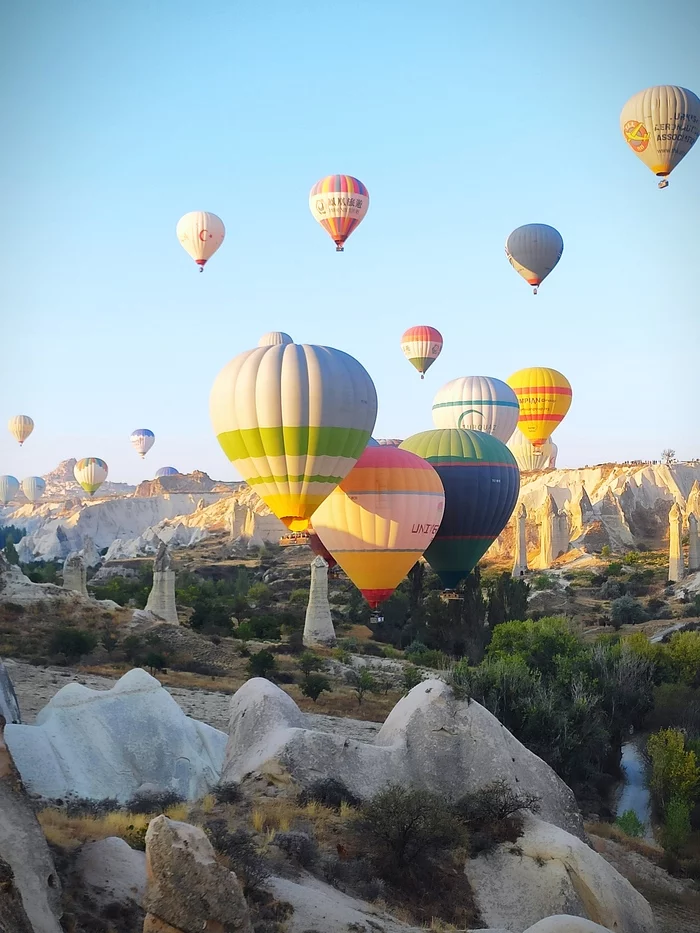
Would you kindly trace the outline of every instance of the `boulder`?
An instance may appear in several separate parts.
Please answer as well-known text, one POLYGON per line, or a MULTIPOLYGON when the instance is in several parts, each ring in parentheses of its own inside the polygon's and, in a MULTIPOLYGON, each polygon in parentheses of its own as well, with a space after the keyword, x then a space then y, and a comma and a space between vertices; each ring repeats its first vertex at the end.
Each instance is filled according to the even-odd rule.
POLYGON ((251 933, 252 929, 247 905, 235 874, 227 869, 217 861, 213 848, 202 830, 185 823, 173 821, 162 815, 151 821, 146 836, 146 855, 147 887, 143 906, 149 912, 143 930, 168 929, 167 924, 180 933, 198 933, 209 930, 213 933, 251 933))
POLYGON ((303 787, 323 778, 339 780, 356 796, 366 800, 387 784, 388 780, 407 786, 422 788, 455 799, 499 779, 505 779, 512 788, 540 795, 543 818, 582 838, 582 821, 573 794, 548 765, 518 742, 491 713, 474 701, 455 700, 450 687, 440 680, 423 681, 397 704, 371 744, 333 733, 305 728, 306 720, 292 699, 271 682, 255 677, 240 688, 233 698, 222 781, 240 781, 254 771, 271 775, 286 772, 303 787))
POLYGON ((114 798, 124 803, 145 783, 173 791, 190 800, 201 798, 218 781, 226 745, 226 735, 185 715, 171 695, 152 677, 141 669, 132 669, 109 690, 94 690, 74 682, 62 687, 38 714, 35 725, 7 725, 6 740, 24 782, 31 793, 46 798, 83 797, 93 799, 114 798))
POLYGON ((528 929, 525 933, 610 933, 609 929, 598 924, 585 919, 575 917, 568 915, 558 915, 543 919, 528 929))
POLYGON ((6 723, 21 723, 21 717, 18 700, 8 670, 0 659, 0 715, 4 718, 6 723))
POLYGON ((0 933, 33 933, 31 925, 24 908, 19 890, 16 884, 13 871, 10 865, 0 855, 0 933))
POLYGON ((484 923, 503 926, 520 933, 537 923, 538 933, 560 931, 558 926, 539 927, 539 921, 549 917, 554 924, 554 914, 586 919, 618 933, 656 933, 650 905, 610 864, 578 838, 551 824, 526 813, 524 835, 514 844, 508 843, 468 861, 465 869, 484 923))
POLYGON ((116 902, 121 904, 132 903, 142 906, 146 885, 146 857, 144 852, 132 849, 124 840, 118 837, 108 838, 82 845, 76 859, 76 870, 95 901, 100 905, 106 905, 116 902))

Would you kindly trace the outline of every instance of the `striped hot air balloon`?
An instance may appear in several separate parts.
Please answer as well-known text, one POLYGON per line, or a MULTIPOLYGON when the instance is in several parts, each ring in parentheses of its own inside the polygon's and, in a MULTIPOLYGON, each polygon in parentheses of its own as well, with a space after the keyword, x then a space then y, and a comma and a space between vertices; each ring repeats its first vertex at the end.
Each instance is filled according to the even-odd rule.
POLYGON ((538 291, 538 287, 551 272, 560 260, 564 246, 562 237, 556 229, 546 224, 527 224, 516 229, 507 238, 505 248, 506 256, 513 267, 532 287, 535 295, 538 291))
POLYGON ((108 476, 108 467, 105 461, 98 458, 83 458, 77 462, 74 468, 74 477, 81 487, 92 497, 108 476))
POLYGON ((520 430, 516 429, 508 442, 507 446, 514 456, 521 472, 532 472, 555 468, 558 450, 557 445, 550 440, 545 441, 542 445, 535 447, 520 430))
POLYGON ((279 519, 293 531, 304 531, 315 510, 352 468, 367 444, 376 419, 377 407, 376 391, 369 375, 356 359, 341 351, 323 346, 288 344, 255 348, 240 354, 228 363, 216 378, 210 397, 210 414, 215 433, 228 458, 279 519))
POLYGON ((507 381, 517 396, 520 408, 518 427, 527 439, 536 447, 541 446, 550 436, 568 412, 572 399, 572 388, 565 376, 556 370, 543 367, 531 367, 520 370, 509 377, 507 381))
POLYGON ((19 481, 14 476, 8 475, 0 475, 0 503, 6 505, 14 498, 20 487, 19 481))
POLYGON ((518 467, 512 454, 503 443, 491 435, 475 431, 451 428, 422 432, 404 440, 401 449, 409 450, 428 461, 438 473, 445 491, 445 514, 436 537, 425 552, 425 558, 447 588, 453 588, 470 573, 508 522, 517 501, 520 483, 518 467))
POLYGON ((24 415, 18 415, 9 419, 8 425, 8 429, 22 447, 24 442, 31 434, 34 428, 34 421, 30 416, 24 415))
POLYGON ((327 564, 330 571, 337 566, 337 562, 331 553, 327 549, 319 537, 315 532, 311 524, 308 526, 308 545, 314 554, 323 557, 327 564))
POLYGON ((258 342, 258 346, 267 346, 284 345, 293 343, 292 338, 287 334, 283 332, 268 332, 263 335, 258 342))
POLYGON ((130 441, 135 450, 137 451, 142 459, 144 458, 155 442, 155 435, 151 430, 142 428, 134 430, 130 436, 130 441))
POLYGON ((158 469, 155 474, 156 478, 178 475, 179 471, 174 467, 170 466, 166 466, 158 469))
POLYGON ((371 607, 375 608, 390 596, 436 535, 443 516, 445 497, 440 477, 426 461, 408 451, 392 447, 368 447, 347 476, 319 507, 313 515, 314 530, 351 580, 359 588, 371 607))
POLYGON ((401 347, 404 354, 409 361, 418 371, 423 379, 425 373, 440 354, 443 344, 443 338, 439 331, 433 327, 421 325, 409 328, 403 335, 401 339, 401 347))
POLYGON ((444 385, 438 392, 433 401, 432 411, 433 421, 436 427, 472 429, 493 435, 506 444, 517 425, 519 410, 518 400, 512 389, 504 382, 493 377, 477 376, 467 376, 452 380, 444 385))
POLYGON ((336 251, 343 251, 345 242, 350 235, 361 222, 366 214, 369 206, 369 193, 362 182, 350 175, 330 175, 318 181, 312 188, 309 197, 309 206, 312 214, 317 221, 328 233, 336 244, 336 251))
POLYGON ((24 478, 21 482, 21 488, 26 498, 33 503, 39 500, 42 496, 46 487, 46 482, 41 476, 31 476, 24 478))

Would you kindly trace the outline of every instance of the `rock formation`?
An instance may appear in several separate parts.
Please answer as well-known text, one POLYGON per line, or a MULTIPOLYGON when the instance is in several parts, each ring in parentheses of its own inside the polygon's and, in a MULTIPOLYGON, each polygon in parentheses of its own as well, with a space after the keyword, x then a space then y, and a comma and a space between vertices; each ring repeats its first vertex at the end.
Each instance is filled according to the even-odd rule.
POLYGON ((565 512, 560 512, 553 496, 549 494, 545 500, 544 504, 538 515, 540 526, 540 551, 538 563, 540 569, 545 569, 551 566, 554 561, 569 549, 569 537, 568 520, 565 512))
POLYGON ((682 513, 678 503, 674 503, 669 512, 669 560, 668 581, 679 582, 683 579, 684 573, 684 563, 682 547, 682 513))
POLYGON ((0 659, 0 714, 4 719, 6 723, 21 723, 21 718, 19 705, 12 681, 7 669, 3 662, 0 659))
POLYGON ((328 565, 322 556, 316 556, 311 562, 311 578, 303 637, 303 644, 308 647, 323 646, 331 646, 335 644, 336 640, 328 598, 328 565))
POLYGON ((185 715, 170 694, 152 677, 140 668, 127 672, 109 691, 92 690, 76 682, 65 685, 38 714, 35 725, 6 725, 5 737, 23 781, 31 793, 47 798, 83 797, 93 799, 114 798, 124 803, 146 784, 159 789, 172 790, 189 800, 198 799, 217 782, 224 758, 227 735, 185 715))
POLYGON ((440 680, 424 681, 396 704, 372 744, 347 739, 339 735, 306 728, 306 718, 294 701, 277 686, 262 678, 250 679, 232 698, 228 741, 221 781, 240 781, 252 771, 276 773, 284 769, 303 787, 315 782, 320 775, 341 781, 355 795, 365 800, 387 784, 388 780, 457 798, 502 777, 511 787, 531 791, 541 796, 542 816, 551 822, 578 835, 583 835, 581 818, 572 792, 548 765, 517 741, 490 712, 474 701, 455 701, 450 687, 440 680))
POLYGON ((81 848, 76 859, 75 867, 84 886, 89 889, 90 896, 99 904, 105 906, 116 903, 123 904, 133 903, 142 906, 146 885, 146 857, 144 852, 133 849, 120 837, 108 837, 108 838, 84 844, 81 848))
POLYGON ((178 618, 175 597, 175 572, 172 568, 172 560, 166 543, 160 543, 154 562, 153 577, 153 583, 145 609, 151 612, 167 623, 178 624, 178 618))
POLYGON ((700 570, 700 540, 698 528, 698 519, 695 513, 691 512, 688 516, 688 536, 689 540, 688 561, 688 568, 689 572, 694 572, 700 570))
POLYGON ((20 892, 17 886, 13 871, 10 865, 0 855, 0 933, 34 933, 29 919, 24 908, 20 892))
POLYGON ((147 912, 143 933, 200 933, 205 930, 214 933, 251 933, 252 929, 247 905, 236 875, 218 862, 212 846, 202 830, 185 823, 173 821, 162 814, 151 821, 146 836, 146 853, 147 887, 143 904, 147 912))
POLYGON ((527 511, 523 502, 521 502, 516 512, 515 525, 514 548, 514 562, 512 574, 514 578, 519 578, 528 570, 527 559, 527 548, 526 525, 527 511))
POLYGON ((83 556, 78 553, 72 553, 65 559, 63 567, 63 588, 69 590, 76 592, 87 598, 88 594, 86 583, 87 581, 85 562, 83 556))
POLYGON ((87 535, 83 538, 83 542, 81 552, 85 565, 89 569, 98 566, 101 562, 101 557, 99 551, 95 545, 91 536, 87 535))

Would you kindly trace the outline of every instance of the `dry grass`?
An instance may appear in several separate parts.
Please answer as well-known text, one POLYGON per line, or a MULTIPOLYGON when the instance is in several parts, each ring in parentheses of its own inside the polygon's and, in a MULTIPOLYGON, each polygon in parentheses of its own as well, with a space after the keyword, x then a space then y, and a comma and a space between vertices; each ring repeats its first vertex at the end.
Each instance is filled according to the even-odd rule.
POLYGON ((628 836, 616 824, 603 822, 584 823, 586 833, 616 842, 629 850, 644 856, 652 861, 658 862, 659 858, 663 856, 663 849, 659 846, 641 838, 628 836))
POLYGON ((357 810, 344 803, 338 811, 314 801, 302 805, 289 798, 258 798, 250 816, 251 827, 259 834, 266 834, 306 828, 312 828, 315 839, 322 845, 335 845, 339 838, 347 833, 347 827, 355 819, 357 810))
MULTIPOLYGON (((134 847, 143 847, 141 843, 154 814, 135 814, 122 811, 114 811, 98 817, 86 815, 70 817, 62 809, 48 808, 40 811, 37 815, 45 836, 49 842, 65 850, 72 850, 86 842, 96 841, 112 836, 120 837, 134 847)), ((189 808, 183 803, 164 810, 165 815, 174 820, 185 821, 189 815, 189 808)))
POLYGON ((387 694, 365 694, 362 704, 358 705, 356 694, 351 687, 332 683, 333 693, 323 693, 316 703, 302 695, 299 685, 282 685, 283 690, 290 695, 304 712, 319 713, 326 715, 383 723, 402 695, 398 690, 392 690, 387 694))

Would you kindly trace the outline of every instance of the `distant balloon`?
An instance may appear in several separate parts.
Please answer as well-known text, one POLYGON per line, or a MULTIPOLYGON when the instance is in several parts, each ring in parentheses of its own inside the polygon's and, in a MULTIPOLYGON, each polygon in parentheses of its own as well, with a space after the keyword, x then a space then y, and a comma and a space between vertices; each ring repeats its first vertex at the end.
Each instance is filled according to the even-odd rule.
POLYGON ((640 160, 656 175, 662 178, 658 188, 665 188, 668 184, 667 177, 697 142, 700 131, 700 100, 696 94, 682 87, 668 85, 651 87, 634 95, 624 105, 620 118, 620 126, 624 139, 640 160))
POLYGON ((130 438, 131 444, 143 459, 155 442, 155 435, 150 429, 137 429, 132 432, 130 438))
POLYGON ((21 488, 26 498, 33 503, 39 500, 42 496, 46 487, 46 483, 42 477, 36 476, 31 476, 21 480, 21 488))
POLYGON ((96 492, 108 476, 108 467, 105 461, 98 458, 83 458, 77 462, 74 468, 74 477, 81 487, 91 496, 96 492))
POLYGON ((287 334, 283 332, 268 332, 261 337, 258 343, 258 347, 267 346, 271 346, 292 344, 293 342, 292 338, 287 334))
POLYGON ((24 442, 31 434, 34 428, 34 422, 31 417, 24 415, 18 415, 11 418, 8 423, 8 429, 22 447, 24 442))
POLYGON ((556 464, 557 446, 550 440, 545 441, 541 446, 535 447, 520 430, 516 429, 508 442, 507 446, 514 456, 522 473, 538 471, 554 468, 556 464))
POLYGON ((491 435, 475 431, 451 428, 422 432, 406 439, 401 449, 410 450, 430 463, 439 475, 445 491, 445 514, 436 537, 425 552, 425 558, 447 588, 453 588, 470 573, 508 522, 517 501, 520 483, 518 467, 512 454, 503 443, 491 435))
POLYGON ((315 532, 373 609, 390 596, 436 535, 443 516, 445 497, 439 475, 426 461, 408 451, 392 447, 367 448, 350 472, 313 514, 315 532))
POLYGON ((168 476, 178 475, 179 471, 175 468, 171 466, 167 466, 158 469, 155 474, 155 477, 158 478, 168 476))
POLYGON ((520 370, 509 377, 507 381, 518 398, 520 409, 518 428, 535 447, 541 446, 549 437, 566 415, 571 405, 572 397, 571 385, 563 374, 554 369, 543 367, 531 367, 520 370))
POLYGON ((437 358, 442 350, 443 342, 442 336, 438 330, 429 326, 417 326, 407 329, 401 339, 401 347, 404 354, 409 361, 418 371, 423 379, 425 373, 437 358))
POLYGON ((349 175, 329 175, 318 182, 312 187, 309 197, 309 206, 313 216, 329 234, 336 244, 336 251, 343 251, 345 242, 350 235, 361 222, 367 212, 369 205, 369 193, 361 181, 349 175))
POLYGON ((201 273, 206 263, 220 247, 225 237, 225 228, 221 219, 215 214, 202 211, 193 211, 183 216, 177 224, 176 233, 180 242, 183 247, 199 266, 201 273))
POLYGON ((399 447, 403 441, 403 439, 393 438, 381 438, 376 440, 379 446, 395 447, 399 447))
POLYGON ((3 505, 7 505, 17 493, 20 487, 19 481, 14 476, 8 475, 0 475, 0 501, 3 505))
POLYGON ((506 444, 515 429, 518 421, 519 407, 516 395, 506 383, 496 378, 483 376, 467 376, 451 380, 440 389, 433 400, 432 413, 434 425, 439 428, 458 428, 471 429, 491 434, 506 444))
POLYGON ((376 390, 369 375, 359 362, 344 352, 323 346, 288 344, 255 348, 239 354, 224 367, 215 380, 210 397, 210 414, 215 433, 228 458, 279 519, 292 531, 304 531, 315 510, 352 468, 366 446, 375 423, 377 408, 376 390))
POLYGON ((517 228, 507 238, 505 248, 507 258, 513 267, 530 285, 534 286, 533 290, 536 295, 539 286, 555 267, 561 258, 564 245, 560 233, 553 227, 543 224, 529 224, 517 228))

